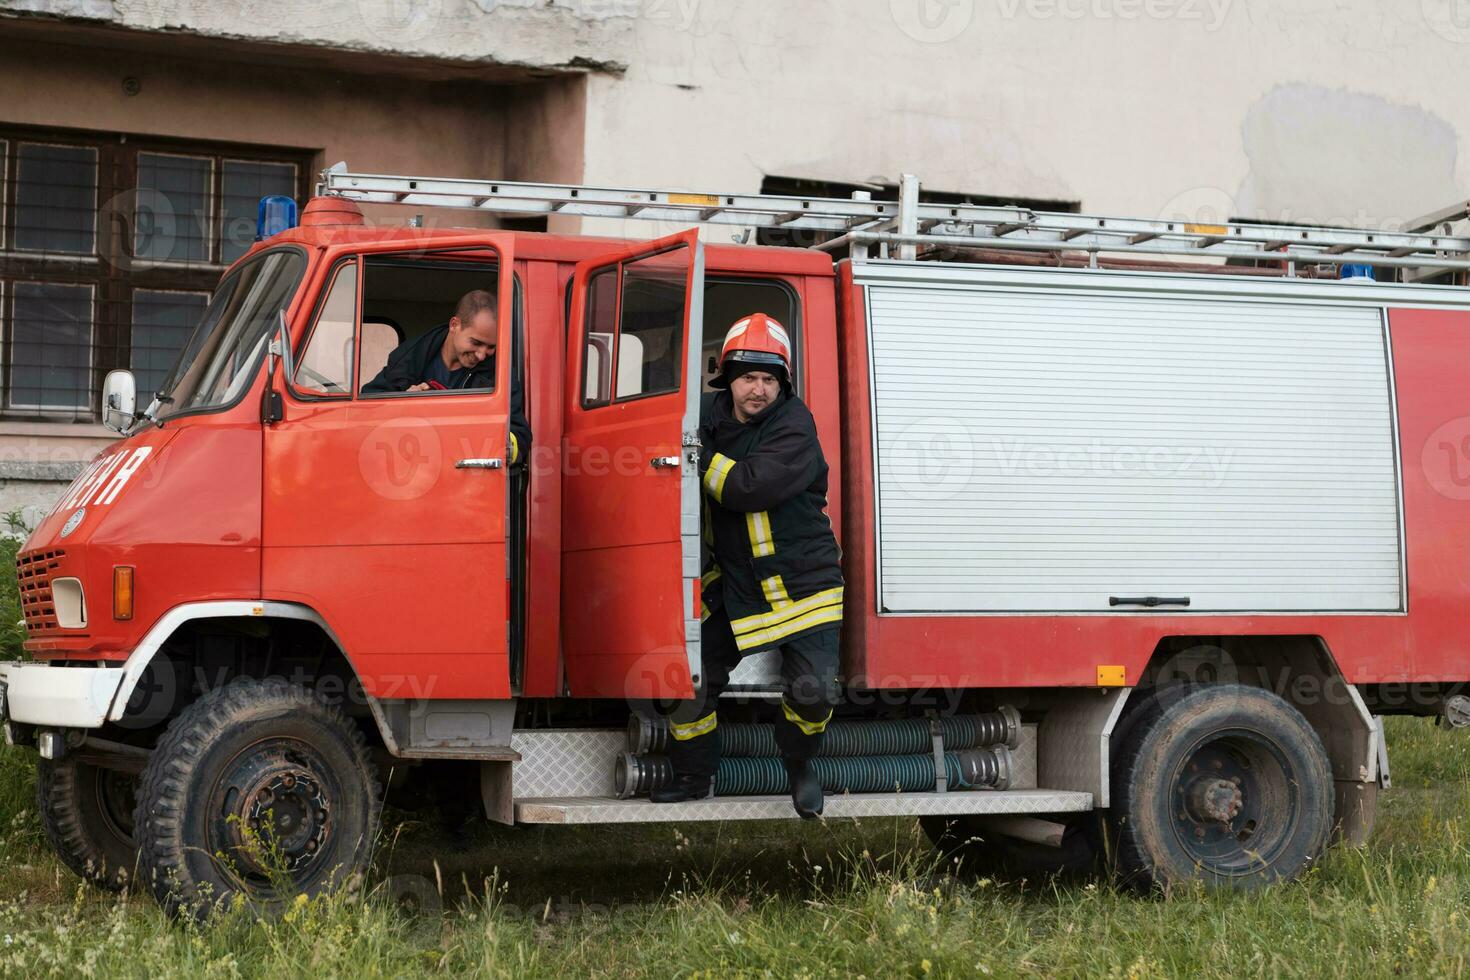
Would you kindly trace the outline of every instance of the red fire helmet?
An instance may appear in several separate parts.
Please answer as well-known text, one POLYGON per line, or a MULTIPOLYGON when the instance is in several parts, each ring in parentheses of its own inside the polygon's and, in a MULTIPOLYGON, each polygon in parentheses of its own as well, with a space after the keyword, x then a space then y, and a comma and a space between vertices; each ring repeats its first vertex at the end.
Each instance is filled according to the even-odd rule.
POLYGON ((720 357, 720 375, 710 383, 716 387, 728 387, 730 380, 744 371, 765 370, 777 376, 784 385, 789 385, 791 352, 789 335, 781 324, 769 315, 758 312, 738 320, 727 332, 720 357))

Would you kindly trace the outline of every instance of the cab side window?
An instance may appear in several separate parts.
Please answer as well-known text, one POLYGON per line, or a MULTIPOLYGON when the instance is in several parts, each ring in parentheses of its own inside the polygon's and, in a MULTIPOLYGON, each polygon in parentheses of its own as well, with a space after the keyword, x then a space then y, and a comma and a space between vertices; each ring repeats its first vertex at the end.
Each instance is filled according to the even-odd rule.
POLYGON ((709 382, 719 374, 718 363, 726 333, 737 321, 758 311, 773 317, 785 327, 792 341, 792 381, 797 393, 801 393, 801 364, 802 350, 800 312, 797 295, 790 285, 780 279, 734 278, 724 279, 712 277, 707 279, 704 294, 703 368, 705 390, 710 390, 709 382))
MULTIPOLYGON (((494 325, 502 298, 498 296, 499 265, 489 250, 437 256, 387 254, 367 256, 363 259, 360 346, 357 379, 358 396, 368 398, 402 396, 402 390, 386 391, 377 388, 365 390, 384 370, 393 351, 404 345, 422 345, 424 355, 437 357, 427 336, 448 324, 463 297, 472 292, 488 294, 494 304, 488 309, 489 322, 494 325)), ((483 383, 479 377, 461 390, 440 390, 444 385, 412 393, 406 397, 431 397, 468 392, 486 394, 493 390, 493 358, 501 347, 510 348, 491 332, 486 360, 492 383, 483 383)), ((474 319, 482 319, 487 311, 482 310, 474 319)), ((457 373, 461 364, 446 370, 457 373)))
POLYGON ((353 261, 339 267, 323 301, 292 379, 293 386, 302 393, 318 395, 347 395, 352 387, 353 350, 356 325, 358 265, 353 261))
POLYGON ((594 273, 588 280, 586 347, 584 360, 583 403, 585 408, 680 390, 683 371, 683 339, 688 270, 688 246, 681 246, 645 256, 594 273))

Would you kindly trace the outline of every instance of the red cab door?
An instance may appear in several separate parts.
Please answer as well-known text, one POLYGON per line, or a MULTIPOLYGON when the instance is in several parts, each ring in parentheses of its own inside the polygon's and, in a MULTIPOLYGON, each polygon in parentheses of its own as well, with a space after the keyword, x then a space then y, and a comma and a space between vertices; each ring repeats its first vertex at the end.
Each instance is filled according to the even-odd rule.
POLYGON ((580 263, 575 270, 568 351, 563 482, 563 648, 567 686, 575 698, 688 698, 699 679, 700 500, 697 461, 704 254, 695 230, 580 263))
MULTIPOLYGON (((511 236, 481 235, 434 243, 461 268, 476 261, 484 264, 483 287, 496 289, 497 351, 494 389, 364 395, 361 363, 377 343, 370 296, 377 263, 395 262, 400 283, 414 265, 433 266, 434 256, 421 250, 401 258, 373 249, 335 256, 310 319, 292 325, 298 360, 292 385, 278 376, 273 383, 284 395, 284 419, 265 431, 262 594, 268 599, 299 602, 319 612, 344 646, 369 695, 381 698, 502 698, 510 696, 507 559, 507 445, 514 307, 511 236), (323 367, 350 338, 357 353, 343 362, 350 384, 323 367)), ((442 317, 447 320, 457 297, 444 295, 442 317)))

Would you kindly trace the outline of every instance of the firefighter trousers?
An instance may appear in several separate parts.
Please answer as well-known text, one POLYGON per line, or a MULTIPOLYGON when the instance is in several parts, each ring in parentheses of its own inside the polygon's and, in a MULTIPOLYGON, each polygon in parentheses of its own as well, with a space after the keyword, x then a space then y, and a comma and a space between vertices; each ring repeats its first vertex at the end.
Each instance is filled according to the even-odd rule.
MULTIPOLYGON (((839 631, 836 626, 789 640, 779 645, 783 691, 780 716, 775 722, 775 740, 783 758, 790 762, 804 762, 817 755, 838 694, 839 631)), ((701 643, 703 682, 692 700, 680 702, 670 716, 671 734, 669 753, 675 775, 699 778, 715 775, 721 754, 717 712, 718 699, 728 686, 730 674, 744 654, 737 647, 728 616, 721 605, 702 623, 701 643)))

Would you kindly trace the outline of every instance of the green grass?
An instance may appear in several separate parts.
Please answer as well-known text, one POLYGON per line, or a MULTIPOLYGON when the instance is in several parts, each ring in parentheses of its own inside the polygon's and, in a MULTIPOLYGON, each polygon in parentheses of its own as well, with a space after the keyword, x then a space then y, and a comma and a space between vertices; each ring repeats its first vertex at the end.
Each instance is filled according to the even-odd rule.
POLYGON ((17 578, 13 571, 17 553, 23 543, 17 538, 0 535, 0 660, 10 660, 27 659, 22 646, 25 637, 17 578))
POLYGON ((454 848, 426 823, 401 819, 388 831, 369 896, 305 901, 279 921, 261 922, 240 911, 206 930, 170 924, 144 897, 106 897, 83 887, 45 851, 35 818, 28 756, 11 751, 0 754, 0 975, 31 976, 585 976, 1023 976, 1456 976, 1470 972, 1470 733, 1445 732, 1421 721, 1395 720, 1388 727, 1396 787, 1381 796, 1377 833, 1366 849, 1334 851, 1302 881, 1254 895, 1212 895, 1190 890, 1143 900, 1099 882, 995 881, 947 874, 909 820, 639 828, 484 828, 470 850, 454 848), (394 898, 415 898, 422 910, 405 911, 394 898))

